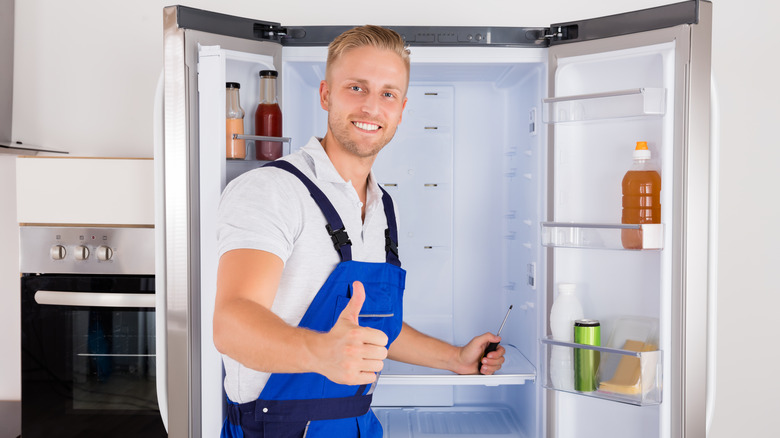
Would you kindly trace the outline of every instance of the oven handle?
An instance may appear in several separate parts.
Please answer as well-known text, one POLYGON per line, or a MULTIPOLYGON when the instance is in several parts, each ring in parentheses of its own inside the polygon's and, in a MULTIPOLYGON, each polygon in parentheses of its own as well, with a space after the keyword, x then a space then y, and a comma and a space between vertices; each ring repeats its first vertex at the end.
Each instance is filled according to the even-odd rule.
POLYGON ((155 294, 147 293, 129 293, 79 292, 57 291, 40 290, 35 293, 34 298, 37 303, 43 305, 74 306, 105 307, 155 308, 155 294))

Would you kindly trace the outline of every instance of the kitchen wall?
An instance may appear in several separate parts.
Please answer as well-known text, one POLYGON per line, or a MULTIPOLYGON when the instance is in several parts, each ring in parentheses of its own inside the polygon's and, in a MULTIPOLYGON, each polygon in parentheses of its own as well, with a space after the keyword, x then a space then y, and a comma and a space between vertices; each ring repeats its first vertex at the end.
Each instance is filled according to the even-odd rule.
MULTIPOLYGON (((780 92, 775 83, 778 61, 771 56, 775 39, 771 26, 762 26, 757 18, 780 16, 780 3, 760 0, 714 0, 713 68, 719 85, 722 110, 721 134, 719 316, 717 399, 712 437, 761 436, 778 429, 777 402, 780 386, 776 373, 780 357, 769 334, 777 334, 776 317, 780 308, 780 293, 775 276, 780 238, 773 225, 780 213, 770 179, 780 162, 776 128, 780 115, 780 92)), ((16 2, 14 72, 13 139, 69 152, 77 156, 121 156, 152 157, 152 95, 162 66, 162 9, 170 1, 110 2, 95 0, 25 0, 16 2)), ((553 0, 542 2, 486 0, 457 7, 450 0, 373 2, 290 0, 273 2, 260 0, 189 0, 189 6, 292 24, 397 24, 535 26, 668 3, 674 1, 624 0, 553 0)), ((20 399, 19 368, 18 230, 15 224, 14 157, 0 155, 0 352, 0 400, 20 399)))

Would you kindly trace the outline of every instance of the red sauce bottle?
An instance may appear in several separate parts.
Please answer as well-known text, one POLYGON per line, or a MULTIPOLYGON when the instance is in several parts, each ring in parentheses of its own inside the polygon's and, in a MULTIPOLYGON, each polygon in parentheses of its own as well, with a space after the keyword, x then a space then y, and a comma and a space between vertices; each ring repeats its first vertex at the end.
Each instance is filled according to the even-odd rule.
MULTIPOLYGON (((255 135, 263 136, 282 137, 282 115, 281 110, 278 104, 276 93, 276 81, 278 74, 275 70, 263 70, 259 72, 260 80, 260 90, 259 103, 255 115, 255 135)), ((256 153, 256 159, 269 161, 277 159, 282 156, 282 142, 268 141, 255 141, 256 153)))

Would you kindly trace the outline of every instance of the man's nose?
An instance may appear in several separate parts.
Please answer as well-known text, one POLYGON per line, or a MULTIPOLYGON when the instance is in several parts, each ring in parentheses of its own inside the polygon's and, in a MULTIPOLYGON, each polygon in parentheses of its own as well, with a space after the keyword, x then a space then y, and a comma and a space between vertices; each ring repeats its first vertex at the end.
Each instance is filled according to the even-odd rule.
POLYGON ((377 113, 380 102, 380 95, 372 93, 367 94, 363 100, 361 109, 366 113, 373 114, 377 113))

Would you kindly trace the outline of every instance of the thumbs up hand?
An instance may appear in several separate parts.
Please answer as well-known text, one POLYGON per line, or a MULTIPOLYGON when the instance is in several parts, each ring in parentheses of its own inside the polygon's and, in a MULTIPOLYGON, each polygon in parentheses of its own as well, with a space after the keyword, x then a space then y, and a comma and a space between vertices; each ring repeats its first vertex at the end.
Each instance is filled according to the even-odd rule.
POLYGON ((311 346, 319 360, 317 371, 335 383, 354 385, 371 384, 377 379, 376 373, 382 370, 384 360, 387 356, 387 348, 388 338, 382 331, 371 328, 359 326, 359 315, 365 299, 365 291, 361 282, 355 281, 353 285, 353 295, 346 307, 341 313, 333 328, 322 336, 321 342, 311 346))

